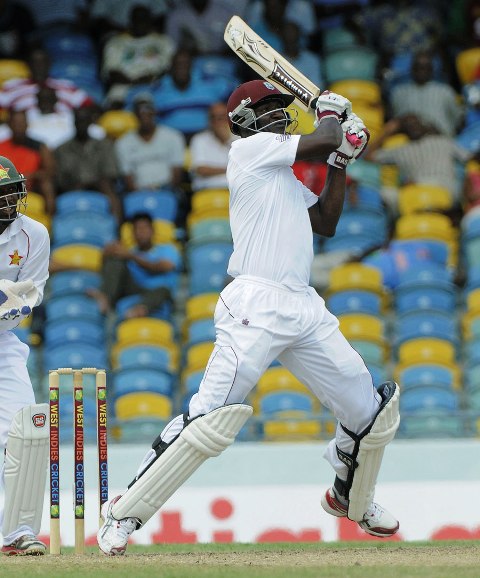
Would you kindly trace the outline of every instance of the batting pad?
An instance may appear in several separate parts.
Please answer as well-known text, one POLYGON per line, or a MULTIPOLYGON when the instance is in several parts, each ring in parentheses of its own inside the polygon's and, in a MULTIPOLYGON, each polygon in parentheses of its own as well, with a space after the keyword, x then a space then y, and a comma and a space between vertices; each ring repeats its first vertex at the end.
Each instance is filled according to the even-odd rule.
POLYGON ((129 517, 137 518, 144 525, 161 507, 168 499, 198 468, 208 458, 218 456, 229 446, 233 443, 238 433, 253 412, 251 406, 240 404, 232 404, 217 409, 192 421, 145 472, 112 507, 112 516, 118 520, 129 517))
POLYGON ((356 459, 358 466, 355 470, 349 495, 348 518, 358 522, 362 520, 366 511, 372 503, 377 479, 386 445, 393 439, 400 423, 399 406, 400 391, 398 385, 393 383, 395 390, 388 401, 376 417, 369 433, 361 439, 356 459))
POLYGON ((5 506, 2 532, 5 537, 14 532, 21 526, 29 526, 36 536, 40 530, 47 471, 49 443, 49 405, 44 403, 27 406, 16 413, 11 425, 7 441, 5 460, 5 506))

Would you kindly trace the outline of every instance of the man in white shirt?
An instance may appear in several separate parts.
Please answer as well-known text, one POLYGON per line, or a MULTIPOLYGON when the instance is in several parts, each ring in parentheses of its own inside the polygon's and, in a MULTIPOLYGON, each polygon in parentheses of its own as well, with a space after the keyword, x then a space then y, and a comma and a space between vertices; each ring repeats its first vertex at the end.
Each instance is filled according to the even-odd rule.
POLYGON ((27 368, 29 347, 18 339, 12 331, 31 312, 31 308, 41 303, 48 274, 50 243, 48 233, 45 226, 20 212, 26 207, 25 177, 19 173, 9 159, 0 156, 0 347, 2 351, 0 358, 0 453, 2 457, 0 464, 0 490, 4 490, 4 503, 0 508, 0 525, 3 536, 2 554, 11 555, 40 555, 45 553, 46 547, 37 537, 40 527, 45 487, 48 455, 48 405, 35 403, 35 396, 27 368), (29 446, 35 446, 35 452, 28 451, 29 446))
POLYGON ((231 134, 227 119, 226 103, 218 102, 211 105, 209 111, 209 128, 194 135, 190 142, 191 165, 190 169, 192 176, 192 188, 194 192, 204 189, 224 189, 228 188, 226 173, 229 152, 231 144, 237 137, 231 134))
POLYGON ((374 487, 384 448, 398 427, 398 386, 390 381, 376 389, 362 359, 340 332, 338 320, 326 308, 323 299, 309 286, 310 270, 313 257, 313 232, 329 237, 334 236, 345 198, 345 167, 361 154, 368 141, 368 133, 362 121, 351 112, 351 103, 342 96, 327 91, 317 98, 315 132, 303 136, 286 133, 293 121, 285 109, 293 102, 293 96, 282 94, 270 82, 255 80, 242 85, 233 92, 227 104, 231 131, 241 137, 231 145, 226 176, 230 191, 230 218, 234 247, 227 273, 235 279, 221 292, 215 312, 216 342, 198 391, 190 400, 187 414, 174 417, 154 442, 125 494, 114 498, 104 510, 105 523, 97 535, 99 546, 107 555, 124 554, 130 533, 149 519, 163 503, 208 456, 217 455, 230 444, 246 419, 243 402, 271 363, 277 358, 339 419, 336 435, 324 454, 336 473, 335 483, 322 497, 322 507, 333 516, 353 518, 367 533, 381 537, 392 536, 399 528, 398 520, 373 501, 374 487), (318 159, 330 164, 322 194, 317 196, 295 178, 291 167, 295 160, 318 159), (371 433, 375 435, 382 453, 366 455, 371 433))

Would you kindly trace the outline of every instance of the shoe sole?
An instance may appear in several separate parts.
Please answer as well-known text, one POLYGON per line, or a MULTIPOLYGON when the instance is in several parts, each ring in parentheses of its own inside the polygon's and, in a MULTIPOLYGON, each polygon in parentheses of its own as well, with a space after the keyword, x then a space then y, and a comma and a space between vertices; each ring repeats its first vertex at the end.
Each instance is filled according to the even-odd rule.
POLYGON ((43 548, 39 548, 33 547, 27 550, 21 550, 15 549, 7 551, 2 550, 2 554, 8 556, 41 556, 45 554, 45 549, 43 548))

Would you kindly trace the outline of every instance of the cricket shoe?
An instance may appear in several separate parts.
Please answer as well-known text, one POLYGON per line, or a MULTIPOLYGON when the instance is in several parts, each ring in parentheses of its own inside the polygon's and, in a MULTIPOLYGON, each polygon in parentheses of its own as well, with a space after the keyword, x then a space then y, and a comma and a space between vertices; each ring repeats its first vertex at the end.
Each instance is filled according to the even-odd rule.
POLYGON ((23 555, 44 555, 46 552, 46 545, 41 541, 37 539, 34 535, 27 534, 20 537, 12 543, 2 547, 2 553, 8 556, 23 555))
MULTIPOLYGON (((386 510, 373 501, 364 516, 363 520, 357 523, 368 534, 379 537, 389 537, 395 534, 399 528, 399 522, 386 510)), ((324 510, 331 515, 338 517, 347 517, 348 513, 348 505, 339 500, 334 492, 333 488, 329 488, 322 498, 321 503, 324 510)))
POLYGON ((100 549, 104 554, 112 556, 118 555, 122 555, 126 552, 129 537, 137 527, 139 521, 135 518, 124 518, 120 520, 115 519, 111 512, 113 506, 121 496, 117 496, 108 503, 103 504, 101 511, 104 523, 97 533, 97 541, 100 549))

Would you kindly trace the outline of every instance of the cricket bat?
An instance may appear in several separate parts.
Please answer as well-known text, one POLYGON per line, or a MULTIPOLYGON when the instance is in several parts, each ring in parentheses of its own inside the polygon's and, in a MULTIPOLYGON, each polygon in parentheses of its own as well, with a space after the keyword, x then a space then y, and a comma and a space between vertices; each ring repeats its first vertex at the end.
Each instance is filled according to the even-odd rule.
POLYGON ((320 89, 292 65, 257 34, 238 16, 234 15, 227 24, 224 35, 224 40, 237 55, 241 59, 262 77, 270 82, 283 92, 287 92, 295 97, 295 103, 303 110, 308 112, 315 109, 316 98, 320 95, 320 89))

